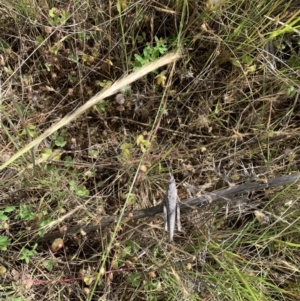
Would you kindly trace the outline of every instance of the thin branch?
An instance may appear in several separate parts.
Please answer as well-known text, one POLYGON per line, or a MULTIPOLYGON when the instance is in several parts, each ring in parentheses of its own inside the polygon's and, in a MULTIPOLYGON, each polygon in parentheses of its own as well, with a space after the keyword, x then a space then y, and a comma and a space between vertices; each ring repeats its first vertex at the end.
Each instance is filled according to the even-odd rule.
MULTIPOLYGON (((190 198, 180 202, 180 210, 182 213, 190 211, 196 207, 204 208, 215 202, 227 200, 234 202, 236 195, 247 192, 263 190, 264 189, 294 184, 300 182, 300 173, 296 173, 289 175, 283 176, 268 180, 267 182, 256 182, 243 184, 205 194, 196 198, 190 198)), ((75 226, 68 229, 64 235, 65 237, 79 233, 82 229, 86 233, 93 232, 105 228, 118 220, 118 215, 108 217, 104 217, 97 225, 91 224, 83 226, 75 226)), ((157 215, 163 213, 163 203, 158 205, 140 210, 134 211, 127 211, 124 215, 124 222, 131 220, 136 220, 157 215)), ((36 242, 50 241, 56 238, 63 237, 63 236, 58 230, 57 232, 49 233, 37 239, 36 242)))

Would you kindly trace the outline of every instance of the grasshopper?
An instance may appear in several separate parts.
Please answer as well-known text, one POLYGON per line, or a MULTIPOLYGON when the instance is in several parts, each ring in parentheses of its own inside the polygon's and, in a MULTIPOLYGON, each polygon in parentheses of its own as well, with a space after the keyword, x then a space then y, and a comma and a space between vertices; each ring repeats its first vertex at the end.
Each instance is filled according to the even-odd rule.
POLYGON ((175 221, 177 218, 177 227, 178 231, 181 231, 180 212, 179 199, 177 193, 176 184, 174 176, 170 172, 170 179, 168 185, 166 194, 164 200, 163 208, 165 225, 165 230, 168 231, 168 236, 170 243, 173 239, 175 227, 175 221))

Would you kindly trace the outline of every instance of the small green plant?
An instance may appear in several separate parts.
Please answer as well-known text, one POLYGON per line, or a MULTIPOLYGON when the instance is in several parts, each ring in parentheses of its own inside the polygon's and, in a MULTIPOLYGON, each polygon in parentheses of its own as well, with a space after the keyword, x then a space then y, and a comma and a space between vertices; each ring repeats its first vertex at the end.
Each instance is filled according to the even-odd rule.
POLYGON ((127 193, 126 195, 127 203, 130 205, 134 204, 135 202, 136 204, 136 198, 134 194, 132 193, 127 193))
POLYGON ((39 162, 40 163, 45 162, 51 160, 57 161, 61 159, 60 158, 61 153, 59 149, 55 149, 53 150, 50 148, 43 148, 41 151, 39 162))
POLYGON ((15 217, 16 221, 18 219, 25 221, 31 221, 36 220, 38 223, 40 230, 39 229, 39 233, 41 236, 43 231, 42 229, 45 225, 49 224, 52 220, 46 217, 48 216, 48 210, 44 210, 38 214, 32 206, 24 204, 20 204, 18 212, 15 217))
POLYGON ((72 157, 70 156, 66 156, 64 159, 64 166, 69 167, 70 165, 71 167, 74 161, 72 157))
POLYGON ((43 261, 43 265, 48 271, 52 271, 52 270, 56 265, 57 267, 57 263, 54 259, 51 259, 43 261))
POLYGON ((48 212, 47 210, 43 210, 39 215, 39 227, 43 228, 45 226, 51 222, 52 220, 48 218, 45 218, 48 216, 48 212))
POLYGON ((26 248, 23 248, 20 253, 19 259, 22 260, 23 260, 28 264, 31 258, 32 257, 33 257, 38 255, 38 251, 37 253, 36 249, 38 245, 37 243, 36 243, 31 250, 26 248))
POLYGON ((4 236, 0 236, 0 250, 4 251, 7 250, 7 247, 10 243, 10 239, 8 237, 4 236))
POLYGON ((41 45, 44 41, 45 40, 43 36, 41 35, 37 35, 36 38, 36 43, 37 45, 41 45))
POLYGON ((246 54, 244 54, 240 59, 232 58, 231 61, 234 66, 238 67, 243 69, 245 74, 252 73, 256 71, 256 66, 253 62, 253 58, 250 56, 246 54))
POLYGON ((67 36, 65 36, 63 37, 51 47, 51 52, 56 55, 57 55, 59 50, 60 50, 62 46, 62 42, 67 39, 67 36))
POLYGON ((122 93, 126 95, 129 95, 131 92, 131 86, 129 85, 125 85, 121 90, 122 93))
POLYGON ((142 32, 141 33, 141 34, 137 36, 136 41, 139 43, 143 43, 146 39, 146 32, 144 31, 142 32))
POLYGON ((107 88, 111 86, 112 85, 112 81, 108 80, 105 80, 101 81, 96 81, 96 84, 100 86, 102 88, 107 88))
POLYGON ((47 63, 47 62, 43 65, 45 65, 47 71, 50 72, 51 70, 52 63, 51 65, 51 63, 47 63))
POLYGON ((91 193, 90 192, 85 186, 86 185, 78 185, 76 181, 72 180, 70 182, 70 190, 74 192, 76 195, 81 196, 87 196, 91 193))
POLYGON ((60 10, 54 7, 49 10, 49 20, 48 20, 51 25, 54 26, 64 25, 67 20, 70 16, 70 14, 69 12, 60 10))
POLYGON ((70 83, 74 83, 76 81, 76 77, 71 75, 72 74, 68 74, 68 80, 70 83))
POLYGON ((22 204, 19 207, 19 212, 16 214, 15 219, 20 219, 26 221, 34 220, 36 218, 36 214, 33 209, 30 205, 22 204))
POLYGON ((146 138, 145 140, 143 135, 139 135, 137 138, 136 142, 138 146, 140 146, 141 151, 144 153, 145 153, 147 149, 151 146, 151 142, 148 140, 146 138))
POLYGON ((97 158, 99 154, 99 151, 94 149, 90 149, 89 151, 89 155, 94 158, 97 158))
POLYGON ((130 259, 135 256, 140 249, 140 247, 138 243, 134 240, 128 239, 130 240, 126 240, 116 252, 115 255, 115 259, 113 263, 113 267, 114 269, 118 269, 121 265, 122 267, 126 261, 126 260, 130 259))
POLYGON ((139 287, 140 284, 142 280, 142 274, 139 272, 135 272, 137 273, 132 273, 127 276, 127 280, 130 285, 136 288, 139 287))
POLYGON ((67 137, 68 135, 66 131, 64 130, 63 130, 59 133, 60 132, 55 132, 52 136, 53 139, 56 146, 60 147, 64 147, 66 145, 67 141, 67 137))
POLYGON ((283 95, 284 94, 289 97, 293 97, 297 92, 297 88, 295 88, 297 85, 297 78, 293 76, 290 76, 289 81, 290 82, 285 82, 281 84, 280 91, 283 95))
POLYGON ((121 158, 126 160, 130 159, 131 156, 130 152, 133 146, 131 143, 128 143, 126 142, 122 144, 120 148, 121 148, 121 158))
POLYGON ((22 135, 27 135, 28 132, 28 135, 32 138, 36 137, 37 133, 36 134, 36 129, 35 125, 29 125, 27 128, 27 130, 25 129, 24 128, 21 134, 22 135))
POLYGON ((106 100, 103 100, 97 103, 97 104, 93 106, 93 109, 98 112, 102 113, 107 111, 107 109, 111 107, 111 103, 110 102, 106 100))
POLYGON ((77 63, 79 60, 79 56, 77 54, 71 53, 70 53, 68 57, 69 57, 70 60, 77 63))
POLYGON ((8 213, 9 213, 15 210, 15 207, 13 206, 8 206, 3 209, 5 210, 1 210, 0 213, 0 221, 6 221, 8 218, 9 217, 5 214, 8 213))
POLYGON ((155 41, 156 45, 151 47, 151 43, 147 43, 147 45, 144 49, 142 55, 136 54, 134 55, 135 59, 135 62, 133 70, 137 70, 146 64, 153 61, 159 57, 159 56, 164 54, 167 51, 166 40, 159 38, 155 36, 155 41))
POLYGON ((87 41, 85 40, 89 40, 89 34, 85 31, 80 31, 75 35, 77 35, 77 39, 78 39, 82 42, 87 41))

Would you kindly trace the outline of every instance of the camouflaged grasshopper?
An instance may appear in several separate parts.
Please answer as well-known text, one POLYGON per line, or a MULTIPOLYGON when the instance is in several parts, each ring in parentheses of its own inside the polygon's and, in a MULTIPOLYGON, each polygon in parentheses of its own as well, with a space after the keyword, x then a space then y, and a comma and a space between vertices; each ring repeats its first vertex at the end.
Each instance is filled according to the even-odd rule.
POLYGON ((173 239, 175 227, 175 221, 177 218, 177 227, 178 231, 181 231, 180 212, 179 199, 177 194, 176 183, 173 174, 170 173, 170 178, 166 194, 164 201, 163 210, 164 212, 165 230, 168 231, 168 235, 169 241, 172 241, 173 239))

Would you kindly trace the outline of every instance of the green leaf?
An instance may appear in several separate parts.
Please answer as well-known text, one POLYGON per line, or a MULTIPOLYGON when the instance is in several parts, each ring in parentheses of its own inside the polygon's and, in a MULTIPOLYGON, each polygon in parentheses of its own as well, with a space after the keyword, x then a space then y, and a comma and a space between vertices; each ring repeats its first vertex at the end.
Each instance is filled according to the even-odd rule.
POLYGON ((128 143, 124 143, 121 145, 122 155, 123 159, 127 159, 126 160, 130 159, 131 155, 130 150, 132 148, 132 144, 128 143))
POLYGON ((297 91, 296 90, 293 86, 289 86, 291 87, 288 87, 287 92, 287 96, 290 96, 288 97, 293 96, 295 95, 297 91))
POLYGON ((72 53, 70 54, 68 55, 70 56, 68 56, 70 60, 76 63, 78 62, 79 58, 76 54, 72 53))
POLYGON ((136 60, 142 65, 146 63, 145 62, 144 57, 143 59, 140 55, 136 54, 134 55, 136 60))
POLYGON ((33 211, 32 207, 30 205, 22 204, 21 204, 19 208, 19 212, 15 217, 15 219, 21 218, 20 219, 28 221, 33 220, 36 218, 36 214, 33 211))
POLYGON ((93 275, 88 275, 90 276, 85 276, 83 280, 86 285, 89 286, 93 283, 96 277, 93 275))
POLYGON ((253 62, 253 58, 248 55, 244 54, 242 57, 242 59, 241 59, 244 64, 251 65, 253 62))
POLYGON ((159 50, 160 54, 164 54, 167 50, 167 47, 165 46, 163 46, 159 48, 159 50))
POLYGON ((6 67, 8 66, 4 66, 4 71, 8 74, 12 74, 12 70, 10 66, 6 67))
POLYGON ((55 260, 54 259, 51 259, 43 261, 43 265, 48 271, 52 271, 53 270, 53 266, 54 268, 57 264, 55 260))
POLYGON ((44 162, 50 158, 52 154, 52 149, 48 148, 43 148, 41 151, 41 161, 44 162))
POLYGON ((124 149, 123 151, 122 149, 122 154, 123 158, 128 160, 128 158, 129 160, 131 156, 130 153, 129 149, 124 149))
POLYGON ((7 250, 7 246, 11 243, 10 240, 11 239, 9 239, 5 236, 0 236, 0 250, 4 250, 5 251, 7 250))
POLYGON ((5 221, 9 218, 5 215, 5 211, 0 211, 0 221, 5 221))
POLYGON ((56 17, 56 16, 55 12, 58 10, 54 7, 50 9, 49 12, 49 16, 52 18, 56 17))
POLYGON ((77 184, 74 180, 71 180, 70 183, 70 189, 71 191, 75 191, 77 184))
POLYGON ((61 147, 65 146, 67 142, 68 141, 64 141, 66 140, 61 136, 59 136, 55 141, 55 145, 61 147))
POLYGON ((230 59, 232 64, 235 66, 240 68, 241 66, 240 62, 238 62, 240 61, 235 58, 232 58, 230 59))
POLYGON ((290 67, 295 68, 299 68, 300 66, 300 59, 299 55, 293 55, 288 59, 288 63, 290 67))
POLYGON ((61 17, 59 18, 60 24, 60 25, 64 25, 67 20, 70 16, 72 14, 68 13, 70 12, 64 11, 61 13, 61 17))
POLYGON ((152 252, 153 252, 153 256, 156 258, 159 254, 160 253, 160 249, 159 249, 158 245, 155 245, 152 252))
POLYGON ((136 201, 135 195, 133 193, 129 193, 125 195, 127 196, 126 197, 128 201, 128 204, 134 204, 136 201))
POLYGON ((72 165, 74 161, 72 157, 70 156, 66 156, 64 160, 64 166, 68 167, 72 165))
POLYGON ((34 138, 36 135, 36 127, 33 125, 29 125, 27 129, 28 129, 28 133, 30 137, 34 138))
POLYGON ((16 207, 14 206, 7 206, 4 211, 6 212, 10 212, 14 211, 16 207))
POLYGON ((7 44, 7 43, 2 41, 1 43, 0 41, 0 50, 5 51, 5 50, 10 48, 9 44, 7 44))
POLYGON ((138 146, 142 144, 144 142, 144 138, 142 134, 137 137, 136 142, 138 146))
POLYGON ((142 152, 145 153, 147 148, 151 145, 151 142, 149 140, 145 140, 143 136, 144 135, 139 135, 136 140, 137 145, 140 146, 142 152))
POLYGON ((125 257, 129 255, 132 255, 132 251, 131 246, 125 246, 127 247, 123 248, 122 253, 123 257, 125 257))
POLYGON ((149 47, 151 46, 146 46, 148 47, 144 48, 143 52, 144 56, 144 61, 148 60, 151 56, 152 52, 153 54, 152 48, 149 47))
POLYGON ((52 71, 51 70, 51 68, 52 64, 50 63, 46 63, 44 64, 48 72, 52 71))
POLYGON ((249 66, 247 70, 247 73, 252 73, 256 71, 256 65, 251 65, 253 66, 249 66))
POLYGON ((89 155, 93 157, 93 158, 97 158, 99 154, 99 151, 98 150, 90 149, 89 151, 89 155))
POLYGON ((142 153, 146 153, 146 149, 144 145, 142 144, 141 143, 140 148, 142 152, 142 153))
POLYGON ((142 35, 138 35, 136 38, 137 43, 141 43, 145 40, 144 39, 142 35))
POLYGON ((52 48, 51 47, 51 52, 55 54, 56 56, 60 47, 60 43, 58 41, 57 44, 56 42, 52 48))
POLYGON ((79 185, 77 189, 76 190, 76 194, 79 196, 88 196, 90 193, 88 189, 83 185, 79 185))
POLYGON ((110 102, 106 100, 103 100, 97 103, 97 104, 93 106, 93 110, 94 108, 97 111, 104 112, 108 111, 106 110, 111 107, 111 103, 110 102))
POLYGON ((119 14, 123 11, 122 10, 121 4, 118 0, 117 5, 117 10, 119 14))
POLYGON ((38 253, 35 249, 37 248, 37 244, 35 244, 31 250, 27 249, 28 248, 23 248, 19 257, 19 259, 23 260, 28 264, 32 256, 33 257, 38 255, 38 253))
POLYGON ((98 82, 98 84, 99 86, 103 88, 104 88, 108 87, 112 85, 112 81, 108 80, 104 80, 100 82, 98 82))
POLYGON ((125 92, 123 93, 129 93, 131 90, 131 86, 130 85, 126 85, 121 89, 125 92))
POLYGON ((39 35, 36 37, 36 40, 39 45, 43 43, 44 41, 44 40, 43 36, 39 35))
POLYGON ((127 278, 128 282, 134 287, 138 287, 140 284, 142 275, 140 274, 142 273, 132 273, 127 276, 127 278))

